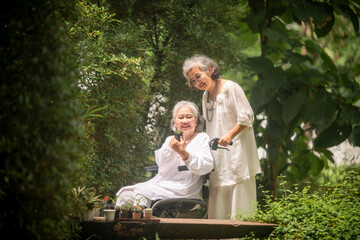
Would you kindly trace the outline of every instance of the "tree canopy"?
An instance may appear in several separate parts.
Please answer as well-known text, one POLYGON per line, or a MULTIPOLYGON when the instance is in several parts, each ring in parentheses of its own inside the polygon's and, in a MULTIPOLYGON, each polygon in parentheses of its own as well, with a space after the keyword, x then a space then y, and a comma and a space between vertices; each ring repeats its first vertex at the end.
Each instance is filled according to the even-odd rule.
MULTIPOLYGON (((252 31, 259 34, 260 38, 261 55, 246 59, 250 67, 257 76, 257 80, 251 92, 251 102, 255 112, 266 116, 258 120, 266 127, 258 129, 262 133, 257 142, 267 150, 266 159, 262 167, 265 173, 263 184, 269 183, 275 197, 277 175, 284 174, 293 184, 311 174, 316 176, 332 160, 332 154, 326 149, 347 140, 354 145, 358 147, 360 114, 359 109, 359 99, 360 95, 359 86, 360 79, 358 70, 351 68, 346 72, 343 65, 353 65, 346 60, 338 65, 334 56, 341 54, 330 41, 335 38, 342 42, 347 42, 351 45, 358 41, 359 27, 358 13, 359 5, 351 1, 336 2, 304 1, 286 1, 282 2, 270 1, 248 1, 252 12, 245 20, 252 31), (343 28, 342 35, 337 35, 336 31, 343 26, 344 22, 348 23, 348 28, 343 28), (349 25, 354 28, 349 30, 349 25)), ((359 58, 353 52, 343 53, 351 58, 359 58)))

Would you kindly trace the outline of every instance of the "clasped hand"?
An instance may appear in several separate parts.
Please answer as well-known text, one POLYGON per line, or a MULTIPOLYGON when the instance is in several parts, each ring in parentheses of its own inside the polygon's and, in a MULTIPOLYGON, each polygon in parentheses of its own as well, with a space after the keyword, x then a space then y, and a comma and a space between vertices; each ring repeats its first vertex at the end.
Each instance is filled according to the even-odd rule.
POLYGON ((218 142, 219 145, 226 147, 232 142, 232 139, 231 138, 227 136, 224 136, 220 138, 218 142))

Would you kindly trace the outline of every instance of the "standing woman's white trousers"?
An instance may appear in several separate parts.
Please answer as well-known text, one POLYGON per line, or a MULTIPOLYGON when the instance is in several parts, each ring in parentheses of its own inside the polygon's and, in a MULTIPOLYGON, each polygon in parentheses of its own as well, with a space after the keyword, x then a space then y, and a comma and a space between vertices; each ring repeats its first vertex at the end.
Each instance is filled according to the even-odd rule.
POLYGON ((233 218, 237 215, 242 214, 248 214, 256 210, 256 185, 255 176, 250 178, 241 183, 229 186, 225 186, 215 187, 211 186, 209 200, 209 208, 208 219, 220 219, 233 218))

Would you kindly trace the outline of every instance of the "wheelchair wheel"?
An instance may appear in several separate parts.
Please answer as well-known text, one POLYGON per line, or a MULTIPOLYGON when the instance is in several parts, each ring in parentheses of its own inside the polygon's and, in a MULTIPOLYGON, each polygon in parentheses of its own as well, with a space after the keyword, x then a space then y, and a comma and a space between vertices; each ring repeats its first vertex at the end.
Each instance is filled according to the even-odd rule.
POLYGON ((201 200, 197 199, 168 199, 162 200, 156 202, 152 207, 154 216, 162 218, 199 218, 197 219, 207 218, 207 203, 201 200))

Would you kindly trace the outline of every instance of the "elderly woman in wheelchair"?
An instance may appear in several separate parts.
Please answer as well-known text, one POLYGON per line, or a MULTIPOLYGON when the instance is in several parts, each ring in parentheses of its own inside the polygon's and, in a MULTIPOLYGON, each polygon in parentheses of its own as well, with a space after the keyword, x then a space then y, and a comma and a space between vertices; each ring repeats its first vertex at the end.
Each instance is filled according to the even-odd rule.
MULTIPOLYGON (((116 206, 136 200, 140 201, 140 205, 153 208, 153 215, 160 217, 179 217, 179 213, 185 211, 196 212, 196 209, 207 209, 207 204, 203 201, 203 186, 204 176, 213 170, 213 159, 209 145, 210 140, 207 134, 202 132, 203 125, 203 121, 196 104, 186 101, 180 101, 175 106, 172 113, 171 127, 173 131, 178 130, 182 131, 182 135, 178 141, 174 136, 167 137, 161 148, 155 151, 155 159, 157 166, 158 174, 150 180, 130 186, 126 186, 120 189, 117 193, 117 197, 116 206)), ((206 217, 206 212, 199 218, 206 217)))

